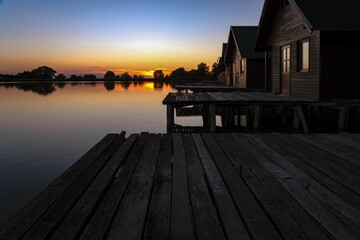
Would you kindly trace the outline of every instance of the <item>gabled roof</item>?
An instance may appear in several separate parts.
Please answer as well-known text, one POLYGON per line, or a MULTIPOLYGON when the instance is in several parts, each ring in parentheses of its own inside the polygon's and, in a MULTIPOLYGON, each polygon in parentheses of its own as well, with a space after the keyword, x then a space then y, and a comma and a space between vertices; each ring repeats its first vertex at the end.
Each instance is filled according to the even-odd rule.
MULTIPOLYGON (((302 19, 309 32, 316 30, 321 31, 360 31, 360 0, 288 0, 291 6, 292 6, 302 19)), ((267 31, 270 29, 276 13, 278 10, 280 5, 283 0, 265 0, 265 1, 260 20, 258 34, 256 42, 256 48, 260 49, 265 46, 261 43, 262 39, 267 35, 267 31)))
POLYGON ((239 52, 242 58, 255 59, 264 58, 264 54, 262 53, 255 53, 254 50, 255 43, 257 32, 258 27, 256 26, 231 26, 225 55, 225 62, 227 62, 231 61, 233 49, 236 48, 239 52))
POLYGON ((327 31, 360 31, 360 0, 293 0, 288 1, 309 25, 310 31, 314 30, 327 31))

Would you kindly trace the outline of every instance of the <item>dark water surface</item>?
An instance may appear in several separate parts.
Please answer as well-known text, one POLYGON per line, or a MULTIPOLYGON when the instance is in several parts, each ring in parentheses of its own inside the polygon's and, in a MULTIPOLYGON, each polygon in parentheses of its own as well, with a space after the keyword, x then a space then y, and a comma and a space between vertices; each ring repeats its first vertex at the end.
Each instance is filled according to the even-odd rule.
POLYGON ((93 84, 60 84, 54 83, 32 84, 0 84, 0 225, 25 204, 108 133, 118 133, 124 129, 128 133, 145 131, 160 133, 166 132, 166 108, 161 102, 169 92, 173 90, 170 85, 150 82, 144 83, 115 82, 101 83, 93 84))

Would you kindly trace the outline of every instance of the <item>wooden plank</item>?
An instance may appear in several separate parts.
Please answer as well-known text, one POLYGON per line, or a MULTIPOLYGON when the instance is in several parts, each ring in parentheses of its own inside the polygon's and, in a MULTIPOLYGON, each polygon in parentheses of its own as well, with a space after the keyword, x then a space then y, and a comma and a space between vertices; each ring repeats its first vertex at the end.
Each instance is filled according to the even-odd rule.
POLYGON ((66 216, 84 192, 106 164, 111 157, 120 146, 124 140, 123 136, 118 136, 100 156, 94 161, 89 166, 86 171, 82 172, 76 180, 57 200, 39 220, 35 224, 24 236, 23 239, 44 239, 49 237, 66 216))
POLYGON ((344 162, 341 158, 337 158, 333 155, 329 154, 322 150, 308 143, 298 139, 293 136, 289 135, 285 135, 276 133, 272 133, 275 138, 279 138, 290 144, 295 147, 300 149, 307 158, 308 162, 315 166, 317 166, 318 170, 328 174, 328 176, 334 179, 356 193, 360 195, 360 179, 359 174, 348 169, 344 166, 344 162))
POLYGON ((273 136, 269 135, 258 135, 265 144, 269 146, 275 151, 279 153, 296 167, 307 174, 312 178, 319 183, 356 208, 360 209, 360 196, 346 188, 328 176, 320 170, 310 164, 307 164, 307 157, 303 155, 303 151, 290 146, 287 142, 273 136))
MULTIPOLYGON (((360 152, 360 140, 357 140, 351 137, 352 136, 355 134, 317 134, 320 135, 322 137, 324 137, 330 139, 334 141, 338 144, 342 144, 357 150, 356 152, 360 152)), ((354 156, 357 157, 360 155, 356 153, 354 156)), ((350 150, 353 151, 355 150, 350 150)))
POLYGON ((170 232, 171 230, 170 238, 175 240, 190 239, 195 239, 194 225, 192 217, 192 212, 190 202, 186 169, 186 162, 184 149, 181 134, 176 133, 172 135, 173 139, 173 167, 172 190, 171 220, 170 232))
POLYGON ((108 134, 82 157, 57 178, 48 186, 25 206, 0 229, 0 239, 19 239, 47 210, 79 176, 109 145, 118 135, 116 134, 108 134))
POLYGON ((150 200, 159 151, 161 138, 160 134, 155 135, 151 134, 144 148, 137 166, 130 181, 115 217, 110 227, 107 239, 118 239, 120 235, 121 238, 130 240, 133 239, 141 239, 143 234, 148 207, 150 200))
POLYGON ((95 210, 96 205, 100 203, 107 190, 113 181, 118 170, 125 160, 134 143, 138 136, 137 134, 132 134, 120 147, 111 158, 103 169, 73 208, 71 211, 51 238, 52 239, 74 239, 78 237, 81 233, 82 229, 88 221, 92 214, 95 210))
MULTIPOLYGON (((217 134, 215 136, 216 140, 235 168, 252 193, 255 198, 271 221, 276 227, 284 239, 309 239, 313 238, 318 239, 328 239, 324 233, 315 225, 313 221, 299 205, 289 195, 286 191, 281 191, 273 187, 275 183, 267 177, 259 173, 259 170, 263 172, 263 169, 255 168, 245 163, 244 158, 241 153, 242 148, 231 135, 225 134, 217 134)), ((248 161, 253 161, 249 157, 248 161)))
POLYGON ((101 239, 105 238, 111 222, 114 216, 122 198, 135 168, 136 167, 146 142, 148 138, 148 133, 142 133, 136 142, 131 151, 124 164, 117 173, 116 178, 114 182, 109 189, 104 198, 95 212, 93 216, 87 225, 79 239, 84 240, 90 240, 101 239))
MULTIPOLYGON (((347 169, 352 170, 360 174, 360 152, 344 144, 337 142, 332 141, 330 138, 322 137, 322 135, 308 135, 296 134, 295 137, 300 139, 321 149, 324 151, 334 155, 344 160, 342 162, 347 169)), ((335 161, 338 161, 337 157, 335 161)))
POLYGON ((171 199, 171 173, 172 151, 172 135, 163 135, 161 143, 157 169, 155 177, 154 187, 153 191, 148 215, 146 221, 146 226, 144 235, 144 239, 164 240, 170 238, 170 221, 171 199))
MULTIPOLYGON (((240 176, 215 140, 214 137, 208 134, 204 134, 203 138, 213 158, 215 163, 225 182, 233 199, 238 212, 240 213, 241 217, 246 225, 246 229, 250 230, 250 235, 255 239, 282 239, 274 226, 259 205, 244 181, 240 176)), ((203 144, 198 137, 198 145, 203 144)), ((215 167, 214 163, 210 163, 210 167, 215 167)), ((213 172, 216 170, 210 168, 213 172)))
POLYGON ((304 189, 310 194, 318 201, 325 206, 330 211, 355 231, 360 228, 360 211, 350 205, 342 199, 310 177, 308 175, 297 168, 284 158, 278 153, 271 149, 268 145, 264 144, 261 140, 253 135, 245 134, 244 136, 261 152, 267 156, 273 162, 285 170, 300 182, 304 189))
POLYGON ((227 188, 219 172, 216 167, 212 158, 199 134, 193 134, 192 136, 196 146, 198 154, 205 172, 205 176, 207 181, 216 206, 218 210, 219 217, 221 220, 225 234, 228 239, 251 239, 242 220, 236 209, 235 205, 227 188))
POLYGON ((291 195, 306 211, 309 215, 313 217, 321 226, 336 239, 356 239, 360 237, 351 229, 338 219, 330 212, 325 208, 309 194, 306 191, 297 180, 292 177, 292 176, 282 169, 269 161, 265 156, 259 153, 259 151, 251 147, 251 143, 249 143, 243 135, 234 133, 233 135, 239 142, 244 148, 248 157, 255 161, 279 181, 279 182, 291 195))
POLYGON ((259 129, 260 113, 260 106, 256 105, 258 106, 254 106, 254 130, 255 130, 259 129))
POLYGON ((183 134, 183 138, 185 155, 188 179, 188 183, 192 209, 198 239, 225 239, 225 237, 220 224, 215 207, 214 206, 205 180, 203 170, 193 141, 191 135, 187 134, 183 134))

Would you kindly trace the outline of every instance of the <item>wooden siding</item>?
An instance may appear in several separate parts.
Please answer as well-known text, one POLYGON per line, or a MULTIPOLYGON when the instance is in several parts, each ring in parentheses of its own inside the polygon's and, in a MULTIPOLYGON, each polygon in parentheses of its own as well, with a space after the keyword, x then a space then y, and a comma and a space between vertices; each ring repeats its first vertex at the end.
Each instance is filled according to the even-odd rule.
POLYGON ((247 74, 247 88, 250 89, 264 89, 265 85, 265 67, 264 69, 265 60, 263 59, 247 59, 246 64, 246 69, 245 74, 247 74))
POLYGON ((320 56, 319 52, 320 46, 320 36, 319 32, 314 32, 309 38, 310 50, 309 63, 310 63, 308 72, 303 72, 299 71, 299 62, 298 64, 299 57, 298 52, 299 54, 298 46, 299 42, 295 42, 291 44, 291 95, 296 97, 307 98, 315 100, 319 100, 319 79, 320 73, 319 69, 320 63, 320 56))
POLYGON ((272 67, 272 89, 274 93, 280 93, 280 80, 281 66, 280 68, 281 56, 280 52, 282 46, 290 44, 291 48, 290 86, 290 94, 293 96, 307 98, 315 100, 319 100, 319 78, 320 74, 319 69, 320 53, 319 55, 320 39, 320 35, 318 32, 310 33, 305 27, 301 18, 292 7, 293 6, 289 5, 283 9, 280 9, 280 4, 269 31, 269 35, 267 41, 267 45, 272 47, 272 54, 273 58, 272 67), (298 71, 297 61, 298 59, 298 41, 302 40, 308 38, 310 41, 310 71, 306 73, 298 71))
POLYGON ((356 98, 360 98, 360 76, 359 72, 360 68, 360 63, 359 59, 360 53, 360 38, 357 32, 342 33, 330 32, 321 32, 321 56, 322 62, 321 93, 321 99, 330 99, 339 98, 343 99, 356 98))
POLYGON ((240 86, 240 54, 236 47, 233 48, 232 57, 232 80, 233 86, 240 86))
POLYGON ((244 59, 240 59, 239 62, 240 62, 239 71, 240 75, 239 80, 239 85, 237 85, 241 88, 249 88, 248 83, 248 73, 249 69, 248 66, 248 62, 252 60, 244 59))

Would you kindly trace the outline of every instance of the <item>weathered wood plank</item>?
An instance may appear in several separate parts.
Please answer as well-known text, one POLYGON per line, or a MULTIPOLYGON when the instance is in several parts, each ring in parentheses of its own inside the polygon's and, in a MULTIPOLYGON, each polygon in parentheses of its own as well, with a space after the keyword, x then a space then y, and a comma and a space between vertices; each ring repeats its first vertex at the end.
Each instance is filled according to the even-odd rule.
POLYGON ((183 137, 185 155, 188 178, 189 191, 190 195, 192 209, 196 228, 197 238, 205 240, 210 239, 225 239, 217 214, 216 210, 211 199, 205 179, 202 167, 195 148, 193 141, 190 134, 184 134, 183 137))
POLYGON ((306 191, 298 182, 298 181, 285 171, 279 167, 267 160, 265 156, 257 153, 259 152, 252 147, 243 135, 234 133, 233 135, 239 142, 244 148, 251 157, 252 161, 256 161, 265 169, 274 176, 294 199, 305 209, 307 213, 315 219, 317 223, 324 227, 335 239, 356 239, 360 237, 351 229, 338 219, 325 208, 309 194, 306 191))
POLYGON ((94 161, 89 166, 76 180, 57 200, 41 218, 35 224, 25 235, 22 239, 45 239, 49 237, 66 216, 91 183, 96 177, 125 139, 121 136, 118 136, 100 156, 94 161))
POLYGON ((267 135, 257 135, 265 144, 269 146, 275 151, 279 153, 282 157, 286 159, 299 169, 304 172, 316 181, 356 208, 360 209, 360 200, 359 195, 346 188, 321 171, 320 171, 315 167, 307 163, 307 157, 303 155, 302 149, 298 149, 290 146, 287 142, 273 136, 265 134, 267 135))
POLYGON ((236 207, 226 186, 223 180, 221 175, 217 169, 215 164, 202 139, 199 134, 193 134, 192 136, 196 146, 203 168, 205 172, 205 176, 207 181, 216 206, 218 210, 219 217, 221 220, 225 234, 228 239, 251 239, 244 224, 240 216, 237 211, 236 207))
POLYGON ((354 231, 359 233, 358 229, 360 229, 360 211, 350 205, 342 199, 320 184, 303 172, 297 168, 285 159, 279 154, 266 145, 258 138, 257 139, 254 135, 247 134, 243 135, 260 151, 267 156, 274 163, 280 167, 285 170, 300 183, 307 192, 311 195, 319 202, 323 205, 338 218, 345 222, 347 226, 351 227, 354 231))
POLYGON ((276 226, 281 235, 285 239, 308 239, 308 236, 318 239, 328 239, 324 233, 316 227, 315 227, 313 222, 299 205, 290 197, 284 191, 280 191, 272 186, 277 183, 275 183, 265 175, 259 173, 258 169, 251 166, 251 169, 244 160, 245 157, 241 155, 242 148, 231 135, 225 134, 217 134, 215 136, 216 140, 232 163, 235 168, 252 193, 254 197, 261 206, 266 214, 270 218, 272 223, 276 226))
POLYGON ((82 157, 69 168, 26 205, 0 229, 0 239, 19 239, 45 212, 79 176, 109 145, 118 135, 116 134, 108 134, 98 143, 82 157))
POLYGON ((106 235, 109 228, 111 222, 114 216, 130 180, 134 170, 137 165, 142 152, 146 142, 148 138, 148 133, 142 133, 137 140, 125 162, 123 166, 119 170, 116 175, 115 181, 111 186, 91 219, 87 225, 79 239, 84 240, 90 240, 103 239, 106 235))
POLYGON ((186 162, 185 155, 182 138, 181 134, 173 134, 173 166, 172 189, 172 195, 171 218, 171 233, 170 238, 175 240, 190 239, 195 239, 194 223, 193 223, 188 186, 188 182, 186 170, 186 162))
POLYGON ((118 239, 119 237, 130 240, 141 239, 144 231, 145 221, 152 191, 159 151, 161 138, 161 134, 153 135, 151 134, 144 148, 137 166, 130 181, 115 217, 111 225, 107 238, 110 239, 118 239))
POLYGON ((215 163, 221 174, 228 188, 237 209, 246 225, 246 228, 250 230, 250 235, 255 239, 281 239, 281 237, 274 226, 259 205, 247 186, 244 182, 222 150, 215 140, 214 137, 208 134, 204 134, 203 138, 213 158, 215 163))
POLYGON ((334 160, 334 155, 329 154, 320 149, 290 135, 286 135, 275 133, 271 133, 276 139, 280 139, 285 142, 289 145, 295 148, 301 149, 302 155, 307 156, 306 161, 319 169, 318 170, 325 173, 330 177, 342 184, 345 187, 353 191, 358 194, 360 194, 360 187, 359 183, 360 179, 359 175, 350 170, 345 167, 341 158, 335 158, 334 160))
POLYGON ((134 143, 138 136, 136 134, 132 134, 120 147, 111 158, 103 169, 73 208, 71 211, 51 238, 52 239, 74 239, 80 235, 82 229, 85 225, 95 210, 96 205, 100 203, 108 188, 113 181, 116 173, 125 160, 134 143))
POLYGON ((164 240, 170 238, 170 228, 171 194, 171 175, 172 153, 172 135, 163 135, 161 143, 157 169, 153 191, 148 215, 146 221, 146 226, 144 236, 145 239, 164 240))

